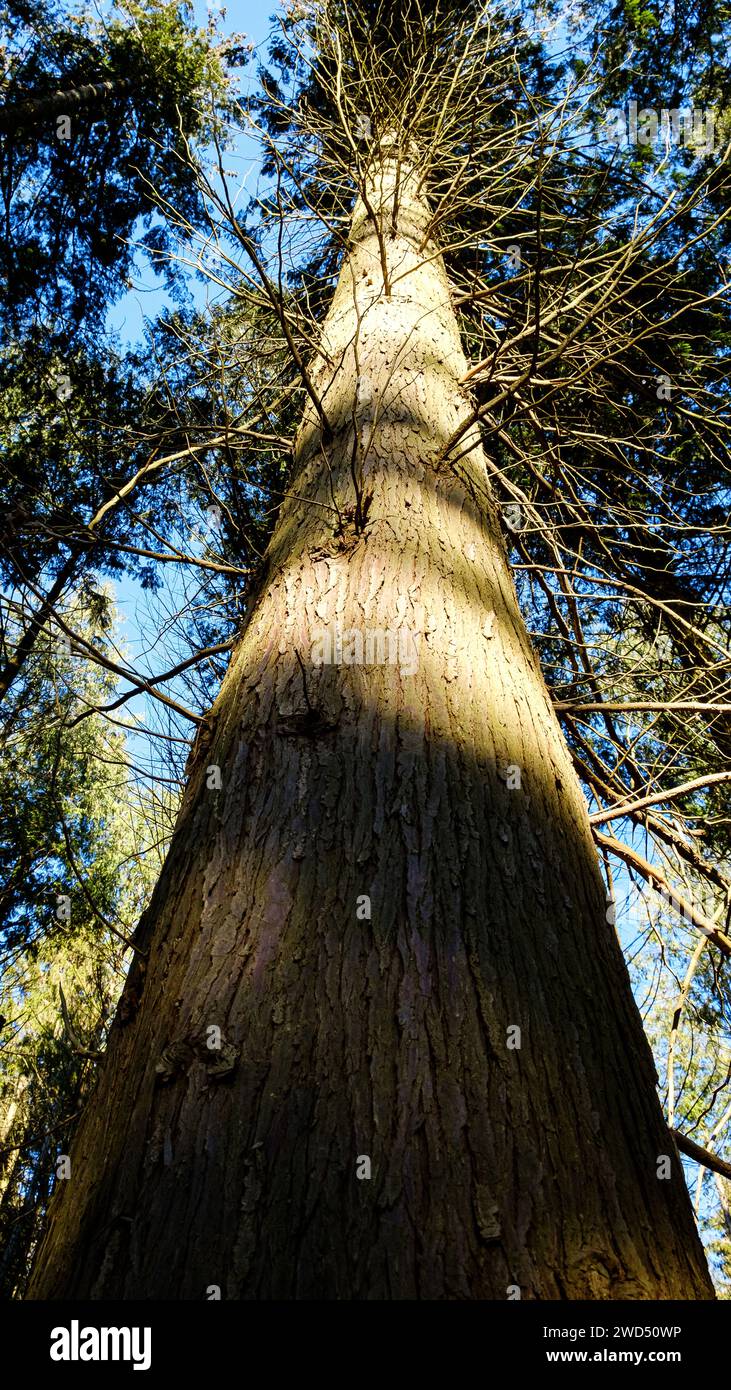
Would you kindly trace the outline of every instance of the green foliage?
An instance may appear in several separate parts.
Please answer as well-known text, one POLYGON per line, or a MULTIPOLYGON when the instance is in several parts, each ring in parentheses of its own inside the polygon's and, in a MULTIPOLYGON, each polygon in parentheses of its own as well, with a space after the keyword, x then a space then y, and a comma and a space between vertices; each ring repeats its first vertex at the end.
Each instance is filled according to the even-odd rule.
MULTIPOLYGON (((6 1296, 22 1291, 60 1154, 68 1151, 73 1125, 94 1076, 93 1054, 101 1050, 129 957, 126 943, 146 902, 159 861, 157 852, 150 857, 148 816, 131 777, 123 737, 88 709, 113 693, 115 679, 66 649, 57 632, 46 631, 25 667, 3 727, 0 754, 0 822, 4 828, 0 851, 0 1071, 0 1288, 6 1296), (64 1020, 59 991, 63 990, 68 1022, 64 1020)), ((79 632, 103 645, 115 637, 110 593, 97 589, 66 609, 79 632)))
POLYGON ((122 294, 134 260, 134 237, 156 271, 164 273, 172 293, 180 287, 165 221, 153 215, 151 188, 195 224, 201 216, 197 185, 185 156, 188 141, 207 143, 226 108, 230 83, 226 60, 237 56, 235 48, 194 27, 191 7, 176 0, 118 0, 108 21, 70 7, 61 0, 45 0, 32 10, 14 0, 7 0, 2 17, 9 37, 1 94, 7 106, 7 129, 2 142, 2 177, 6 218, 13 223, 13 236, 2 240, 0 271, 4 284, 2 323, 13 336, 34 321, 65 328, 76 336, 98 332, 109 304, 122 294), (99 83, 110 83, 107 94, 74 99, 74 93, 99 83), (48 104, 58 90, 69 94, 68 103, 48 104))
MULTIPOLYGON (((37 646, 5 711, 3 754, 0 769, 0 816, 7 832, 0 854, 0 931, 7 947, 33 949, 39 939, 65 934, 55 907, 58 894, 69 895, 87 930, 96 931, 103 919, 116 911, 121 796, 127 789, 123 734, 107 731, 97 716, 83 718, 85 709, 112 696, 116 683, 115 677, 66 650, 62 634, 46 632, 37 646)), ((81 613, 79 602, 66 611, 67 619, 102 651, 110 638, 110 595, 90 590, 81 613)))

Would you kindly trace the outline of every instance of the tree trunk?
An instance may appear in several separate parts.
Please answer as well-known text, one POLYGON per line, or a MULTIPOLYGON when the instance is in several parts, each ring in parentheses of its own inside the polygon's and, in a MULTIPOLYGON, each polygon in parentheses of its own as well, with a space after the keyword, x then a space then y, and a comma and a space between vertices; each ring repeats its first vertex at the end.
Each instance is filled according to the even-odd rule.
POLYGON ((9 1148, 5 1148, 6 1140, 12 1138, 14 1123, 25 1092, 29 1084, 29 1078, 22 1075, 12 1079, 10 1083, 4 1090, 2 1101, 4 1106, 6 1094, 9 1095, 6 1108, 0 1119, 0 1204, 13 1175, 18 1148, 11 1144, 9 1148))
POLYGON ((266 576, 197 750, 171 850, 138 938, 150 959, 131 968, 99 1084, 80 1124, 70 1181, 59 1184, 30 1297, 183 1298, 282 1299, 710 1298, 713 1294, 680 1165, 656 1096, 654 1070, 606 903, 583 797, 522 620, 477 434, 462 442, 458 475, 439 456, 471 404, 458 383, 466 369, 443 261, 428 237, 429 212, 415 169, 382 144, 379 168, 354 212, 351 239, 310 379, 328 420, 309 403, 297 439, 298 472, 269 548, 266 576))
POLYGON ((24 102, 11 104, 0 107, 0 133, 10 133, 38 125, 58 115, 67 115, 101 104, 108 96, 122 94, 128 91, 132 85, 129 79, 115 78, 54 93, 24 102))
POLYGON ((714 1172, 714 1181, 720 1206, 721 1225, 720 1230, 721 1239, 717 1243, 717 1252, 720 1260, 722 1277, 728 1291, 727 1296, 731 1293, 731 1179, 725 1178, 714 1172))

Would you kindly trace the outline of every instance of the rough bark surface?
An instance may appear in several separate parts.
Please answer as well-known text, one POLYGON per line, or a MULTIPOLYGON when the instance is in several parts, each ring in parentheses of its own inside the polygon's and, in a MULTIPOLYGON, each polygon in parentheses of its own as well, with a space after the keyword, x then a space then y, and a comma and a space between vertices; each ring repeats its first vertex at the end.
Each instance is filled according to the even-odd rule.
POLYGON ((680 1166, 656 1096, 654 1070, 606 903, 583 798, 519 611, 478 439, 455 470, 434 461, 471 404, 458 383, 466 369, 443 261, 427 237, 429 214, 416 173, 388 149, 354 213, 351 241, 311 375, 331 429, 309 405, 297 441, 299 470, 270 546, 265 580, 196 754, 173 845, 138 939, 149 951, 147 970, 133 966, 96 1092, 87 1109, 32 1280, 31 1297, 205 1298, 212 1284, 227 1298, 447 1299, 564 1298, 707 1298, 713 1295, 680 1166), (361 635, 400 630, 418 635, 418 663, 405 639, 400 660, 348 665, 361 635), (317 666, 322 634, 339 625, 344 660, 317 666), (671 1177, 658 1178, 660 1155, 670 1156, 671 1177))

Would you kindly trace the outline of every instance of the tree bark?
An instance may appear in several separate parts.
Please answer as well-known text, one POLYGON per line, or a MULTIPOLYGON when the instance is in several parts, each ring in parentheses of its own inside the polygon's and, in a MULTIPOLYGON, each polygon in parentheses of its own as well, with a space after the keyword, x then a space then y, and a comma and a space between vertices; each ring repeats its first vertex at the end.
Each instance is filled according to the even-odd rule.
POLYGON ((384 145, 365 199, 355 205, 349 246, 310 377, 330 426, 310 401, 297 438, 298 473, 269 547, 266 574, 222 688, 199 739, 171 850, 138 936, 150 959, 135 959, 110 1038, 108 1056, 72 1152, 72 1176, 56 1197, 29 1296, 205 1299, 214 1285, 229 1299, 629 1299, 714 1297, 679 1161, 656 1095, 654 1068, 607 908, 585 803, 521 617, 477 432, 461 443, 458 470, 435 462, 471 404, 458 383, 466 369, 443 260, 428 238, 429 210, 416 168, 384 145), (379 637, 401 632, 397 652, 379 637))
POLYGON ((23 102, 10 104, 0 107, 0 133, 11 133, 24 128, 33 127, 58 115, 67 115, 101 104, 108 96, 123 94, 131 88, 131 81, 120 77, 61 91, 23 102))
POLYGON ((6 1140, 11 1136, 17 1113, 29 1084, 29 1078, 22 1075, 12 1079, 9 1085, 3 1090, 2 1101, 4 1106, 6 1094, 9 1093, 9 1099, 0 1120, 0 1204, 11 1179, 14 1166, 13 1156, 16 1151, 15 1146, 5 1149, 6 1140))

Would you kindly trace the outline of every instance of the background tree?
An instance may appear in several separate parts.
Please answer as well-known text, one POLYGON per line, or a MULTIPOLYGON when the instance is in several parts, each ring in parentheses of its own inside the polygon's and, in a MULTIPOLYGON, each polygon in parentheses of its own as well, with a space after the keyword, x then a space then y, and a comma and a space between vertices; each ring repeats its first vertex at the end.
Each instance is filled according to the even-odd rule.
POLYGON ((183 154, 187 142, 206 143, 214 121, 223 115, 231 82, 226 66, 241 57, 240 46, 195 29, 191 6, 174 0, 120 0, 103 19, 54 0, 31 6, 11 0, 3 6, 5 69, 2 86, 2 188, 6 234, 2 244, 5 297, 2 320, 16 334, 23 324, 58 324, 72 350, 78 350, 80 337, 103 329, 106 308, 119 294, 141 250, 154 270, 168 273, 171 288, 181 281, 169 253, 172 244, 164 222, 153 218, 148 185, 153 178, 159 191, 196 220, 201 211, 183 154))
POLYGON ((207 143, 230 103, 233 64, 241 60, 241 43, 195 27, 188 4, 122 1, 103 20, 61 4, 8 4, 2 9, 5 31, 0 181, 6 234, 0 241, 3 284, 0 373, 2 424, 4 533, 0 541, 1 576, 15 588, 27 624, 0 676, 0 692, 8 689, 53 607, 87 567, 102 564, 108 574, 135 567, 134 552, 119 548, 139 541, 139 520, 121 500, 150 478, 159 483, 161 440, 178 449, 183 441, 167 433, 170 411, 150 387, 143 359, 117 351, 106 333, 106 319, 141 256, 174 296, 185 295, 183 277, 171 255, 171 233, 151 196, 152 181, 162 199, 171 199, 198 225, 203 212, 196 179, 183 154, 207 143))
MULTIPOLYGON (((60 1153, 65 1152, 95 1069, 130 956, 129 934, 146 901, 159 848, 153 832, 161 817, 137 798, 122 734, 112 730, 93 709, 111 695, 117 679, 70 650, 62 634, 45 631, 25 666, 3 728, 0 767, 0 816, 4 829, 0 858, 0 951, 2 970, 0 989, 0 1050, 3 1078, 0 1096, 0 1285, 6 1297, 23 1290, 60 1153)), ((105 645, 111 635, 112 613, 108 595, 98 593, 95 602, 78 598, 70 616, 79 630, 105 645)))

